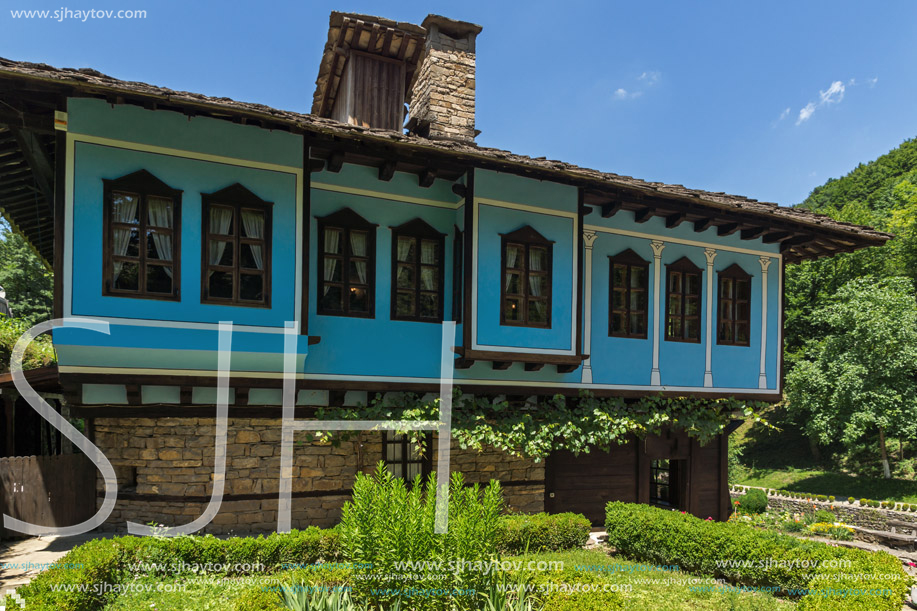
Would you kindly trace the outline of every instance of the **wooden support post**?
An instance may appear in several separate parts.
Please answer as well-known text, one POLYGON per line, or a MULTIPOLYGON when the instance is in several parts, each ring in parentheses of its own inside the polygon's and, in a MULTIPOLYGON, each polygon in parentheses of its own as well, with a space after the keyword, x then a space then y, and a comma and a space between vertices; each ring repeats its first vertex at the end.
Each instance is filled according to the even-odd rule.
POLYGON ((4 409, 4 415, 6 435, 6 456, 15 456, 15 403, 19 393, 8 389, 3 391, 2 397, 4 409))

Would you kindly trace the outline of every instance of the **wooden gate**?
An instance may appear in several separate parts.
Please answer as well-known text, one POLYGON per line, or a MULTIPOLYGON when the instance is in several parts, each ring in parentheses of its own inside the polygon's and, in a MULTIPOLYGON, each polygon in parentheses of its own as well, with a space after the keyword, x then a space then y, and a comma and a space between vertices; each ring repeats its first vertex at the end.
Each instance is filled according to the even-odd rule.
MULTIPOLYGON (((23 521, 44 526, 71 526, 89 518, 96 512, 96 468, 84 454, 67 454, 63 455, 0 458, 0 508, 6 514, 23 521)), ((3 538, 25 536, 21 533, 0 528, 3 538)))

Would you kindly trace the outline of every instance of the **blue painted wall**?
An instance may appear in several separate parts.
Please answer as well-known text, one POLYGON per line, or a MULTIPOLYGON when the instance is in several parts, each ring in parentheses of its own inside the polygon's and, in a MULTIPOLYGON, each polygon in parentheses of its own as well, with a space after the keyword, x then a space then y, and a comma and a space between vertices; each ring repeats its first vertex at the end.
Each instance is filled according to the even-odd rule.
MULTIPOLYGON (((269 328, 235 333, 233 340, 233 368, 248 371, 280 371, 283 340, 279 330, 296 316, 296 176, 290 172, 302 166, 302 140, 298 136, 174 113, 111 105, 96 100, 74 99, 68 105, 70 134, 131 142, 127 148, 100 142, 77 142, 74 147, 73 216, 73 253, 72 314, 113 320, 110 336, 71 328, 54 332, 61 365, 149 368, 212 369, 216 366, 217 331, 193 326, 231 320, 238 326, 269 328), (183 190, 181 300, 174 302, 102 296, 102 179, 119 177, 144 168, 171 186, 183 190), (273 205, 272 308, 247 308, 200 304, 201 194, 218 190, 238 181, 273 205), (233 157, 237 165, 185 155, 233 157), (144 326, 143 320, 165 321, 166 327, 144 326), (158 147, 183 151, 178 156, 158 147)), ((312 173, 308 302, 309 334, 322 339, 310 348, 300 337, 298 369, 310 376, 343 379, 366 376, 369 380, 435 380, 439 373, 441 325, 391 320, 391 227, 419 217, 444 234, 444 314, 451 318, 455 229, 465 230, 463 201, 451 191, 452 183, 438 178, 430 188, 419 188, 416 175, 397 172, 390 181, 379 181, 376 168, 345 164, 341 171, 312 173), (369 319, 317 315, 317 217, 348 207, 376 225, 375 318, 369 319)), ((712 367, 715 389, 757 389, 760 360, 761 252, 773 255, 768 277, 767 387, 776 390, 779 347, 779 247, 734 236, 718 237, 715 228, 695 233, 690 222, 668 230, 660 217, 638 225, 630 212, 621 212, 606 220, 596 213, 586 217, 586 224, 630 234, 600 232, 592 250, 591 363, 595 386, 647 387, 650 383, 654 295, 651 239, 667 242, 662 256, 661 287, 665 286, 665 265, 686 256, 705 271, 704 247, 718 248, 715 272, 736 263, 752 275, 750 347, 712 345, 712 367), (649 262, 649 339, 608 337, 609 258, 628 247, 649 262), (759 251, 737 253, 723 248, 759 251)), ((576 233, 577 188, 485 170, 475 170, 477 266, 476 332, 473 339, 484 350, 573 351, 575 271, 576 233), (499 325, 501 236, 527 225, 553 241, 552 325, 546 330, 499 325)), ((659 362, 663 387, 703 387, 706 345, 659 341, 659 362)), ((457 379, 542 385, 580 385, 582 370, 561 375, 551 366, 527 373, 520 363, 498 372, 487 363, 479 363, 455 373, 457 379)), ((706 337, 706 270, 701 310, 701 339, 706 337)), ((576 308, 585 308, 578 296, 576 308)))

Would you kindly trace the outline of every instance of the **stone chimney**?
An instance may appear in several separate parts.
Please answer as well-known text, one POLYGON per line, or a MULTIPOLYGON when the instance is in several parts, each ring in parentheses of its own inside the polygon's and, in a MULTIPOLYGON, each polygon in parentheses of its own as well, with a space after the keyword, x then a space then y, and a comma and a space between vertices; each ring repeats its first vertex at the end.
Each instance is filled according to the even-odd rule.
POLYGON ((434 139, 449 139, 472 143, 478 132, 475 128, 475 40, 482 27, 471 23, 458 21, 432 14, 423 21, 422 26, 427 32, 423 57, 410 94, 409 105, 410 120, 407 125, 408 129, 422 136, 434 139))

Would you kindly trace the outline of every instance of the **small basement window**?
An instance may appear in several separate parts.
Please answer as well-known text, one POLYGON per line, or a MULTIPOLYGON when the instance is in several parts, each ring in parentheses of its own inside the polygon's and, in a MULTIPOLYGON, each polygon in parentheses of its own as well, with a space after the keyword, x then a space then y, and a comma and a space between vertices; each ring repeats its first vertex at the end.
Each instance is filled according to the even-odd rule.
POLYGON ((382 450, 383 460, 388 470, 395 477, 404 479, 408 484, 412 483, 415 477, 420 475, 423 482, 432 473, 432 433, 427 433, 425 441, 425 452, 422 454, 417 451, 417 446, 411 443, 408 435, 398 434, 383 431, 382 436, 382 450))

